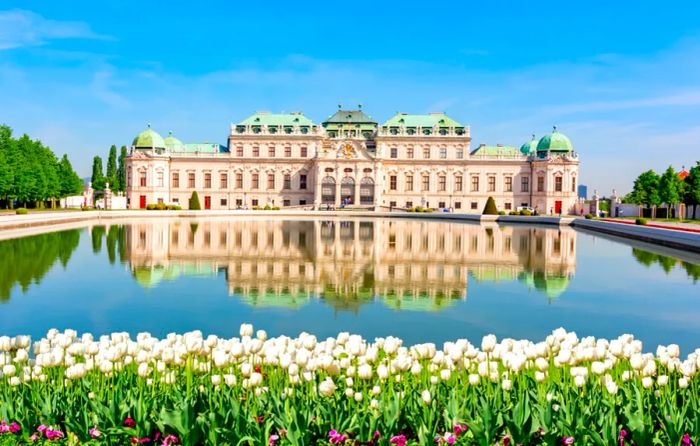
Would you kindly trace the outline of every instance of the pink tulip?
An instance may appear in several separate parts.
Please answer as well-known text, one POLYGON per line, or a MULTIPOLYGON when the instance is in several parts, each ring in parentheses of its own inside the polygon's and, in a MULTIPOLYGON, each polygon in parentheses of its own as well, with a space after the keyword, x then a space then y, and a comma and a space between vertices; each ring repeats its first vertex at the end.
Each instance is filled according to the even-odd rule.
POLYGON ((52 440, 56 439, 63 438, 64 435, 61 431, 52 429, 53 428, 49 428, 45 430, 45 435, 48 440, 52 440))
POLYGON ((268 442, 268 443, 270 446, 274 446, 275 444, 279 439, 279 435, 273 434, 274 435, 270 435, 268 442))
POLYGON ((570 436, 567 436, 562 438, 562 444, 566 445, 570 445, 574 443, 574 437, 570 436))
POLYGON ((693 446, 693 444, 690 436, 688 433, 684 433, 681 440, 681 445, 684 446, 693 446))
POLYGON ((101 436, 101 433, 97 427, 98 426, 94 426, 94 427, 89 429, 89 434, 91 438, 97 438, 101 436))
POLYGON ((406 439, 405 435, 397 435, 390 438, 390 442, 391 444, 395 444, 397 446, 405 446, 406 444, 406 439))
POLYGON ((20 431, 21 429, 20 425, 15 421, 16 422, 12 422, 9 426, 9 432, 12 433, 16 433, 20 431))
POLYGON ((335 429, 332 429, 329 433, 329 439, 330 443, 334 444, 338 444, 342 443, 348 439, 348 437, 346 434, 342 434, 338 433, 335 429))
POLYGON ((133 444, 139 444, 148 443, 152 440, 148 437, 142 437, 140 438, 135 436, 130 438, 130 442, 133 444))
POLYGON ((179 442, 179 438, 175 435, 171 434, 165 436, 162 443, 161 442, 161 446, 170 446, 178 443, 179 442))
POLYGON ((467 424, 461 423, 455 423, 453 427, 453 432, 454 430, 455 435, 459 435, 462 433, 467 431, 469 429, 468 428, 467 424))
POLYGON ((126 417, 128 418, 125 418, 123 424, 127 427, 135 427, 136 425, 136 423, 134 419, 130 417, 126 417))
POLYGON ((29 438, 30 441, 35 442, 39 439, 39 435, 37 433, 33 433, 29 438))

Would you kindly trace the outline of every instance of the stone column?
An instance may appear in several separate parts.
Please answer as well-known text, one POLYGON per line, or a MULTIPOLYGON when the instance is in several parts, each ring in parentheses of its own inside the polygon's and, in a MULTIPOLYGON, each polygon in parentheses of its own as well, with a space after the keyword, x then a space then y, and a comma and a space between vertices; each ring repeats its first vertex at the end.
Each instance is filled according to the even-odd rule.
POLYGON ((112 207, 112 192, 110 188, 109 187, 109 183, 105 183, 104 196, 104 208, 107 209, 111 209, 112 207))
POLYGON ((354 191, 353 204, 355 205, 359 205, 361 204, 361 200, 360 189, 362 176, 360 168, 357 165, 355 168, 355 180, 354 191))
POLYGON ((592 197, 590 201, 590 205, 589 212, 595 216, 596 217, 600 216, 599 215, 599 197, 596 190, 595 189, 592 197))
POLYGON ((341 182, 337 179, 336 178, 335 189, 335 207, 337 208, 340 206, 341 202, 341 193, 340 195, 341 189, 341 182))
POLYGON ((319 209, 321 204, 322 184, 322 179, 323 179, 321 170, 320 166, 316 165, 314 173, 314 194, 313 205, 315 210, 319 209))

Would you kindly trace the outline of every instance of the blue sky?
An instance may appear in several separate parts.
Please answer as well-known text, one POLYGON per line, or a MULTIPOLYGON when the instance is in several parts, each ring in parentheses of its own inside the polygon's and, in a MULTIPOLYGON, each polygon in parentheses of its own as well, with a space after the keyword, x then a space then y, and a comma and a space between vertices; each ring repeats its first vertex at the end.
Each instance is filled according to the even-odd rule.
POLYGON ((582 182, 608 195, 613 187, 626 192, 639 171, 694 164, 700 157, 700 2, 466 2, 233 2, 107 2, 83 1, 55 2, 24 0, 0 3, 0 122, 47 142, 58 154, 68 153, 80 174, 88 175, 93 154, 105 154, 111 144, 126 145, 149 122, 164 135, 170 130, 183 141, 225 142, 229 125, 257 110, 302 111, 319 123, 336 109, 338 102, 350 107, 360 103, 380 122, 398 111, 421 113, 440 110, 471 126, 474 148, 481 142, 520 145, 533 133, 540 136, 556 125, 571 138, 582 159, 582 182))

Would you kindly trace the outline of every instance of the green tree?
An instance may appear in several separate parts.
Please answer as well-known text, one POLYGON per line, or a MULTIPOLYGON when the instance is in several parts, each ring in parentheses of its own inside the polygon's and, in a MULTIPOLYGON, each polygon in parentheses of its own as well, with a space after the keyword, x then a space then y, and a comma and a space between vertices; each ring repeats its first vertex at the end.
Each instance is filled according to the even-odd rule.
POLYGON ((5 125, 0 125, 0 201, 0 205, 7 203, 10 194, 11 186, 13 183, 13 171, 10 166, 10 158, 11 144, 13 144, 11 136, 11 129, 5 125))
POLYGON ((105 185, 105 177, 103 173, 103 166, 101 157, 95 156, 93 159, 92 173, 91 180, 92 184, 92 188, 96 190, 103 190, 105 185))
POLYGON ((669 166, 660 178, 658 194, 660 202, 665 204, 667 208, 667 218, 670 218, 671 214, 671 209, 675 204, 679 203, 681 198, 680 193, 680 180, 673 166, 669 166))
POLYGON ((692 218, 696 219, 696 210, 700 203, 700 161, 698 161, 696 165, 689 170, 689 173, 684 180, 685 186, 683 189, 685 203, 689 205, 693 205, 693 214, 692 218))
POLYGON ((484 215, 498 215, 498 210, 496 206, 495 201, 490 195, 487 200, 486 204, 482 213, 484 215))
POLYGON ((643 205, 648 207, 657 206, 660 204, 659 191, 659 186, 660 178, 658 174, 652 170, 649 170, 639 175, 637 179, 635 180, 633 189, 631 193, 633 199, 636 204, 643 205))
POLYGON ((196 191, 193 191, 193 192, 189 201, 189 209, 192 210, 201 210, 201 206, 200 201, 198 195, 196 191))
POLYGON ((59 167, 60 197, 64 197, 79 194, 82 190, 83 182, 76 172, 74 171, 70 162, 66 154, 64 154, 59 163, 59 167))
POLYGON ((125 163, 127 155, 127 150, 126 146, 121 146, 120 153, 118 163, 117 175, 117 179, 116 183, 118 187, 116 190, 123 192, 125 191, 126 183, 126 168, 125 163))
POLYGON ((113 190, 117 190, 119 186, 117 182, 118 175, 117 168, 117 149, 115 145, 112 145, 110 148, 106 169, 105 182, 109 183, 109 187, 113 190))

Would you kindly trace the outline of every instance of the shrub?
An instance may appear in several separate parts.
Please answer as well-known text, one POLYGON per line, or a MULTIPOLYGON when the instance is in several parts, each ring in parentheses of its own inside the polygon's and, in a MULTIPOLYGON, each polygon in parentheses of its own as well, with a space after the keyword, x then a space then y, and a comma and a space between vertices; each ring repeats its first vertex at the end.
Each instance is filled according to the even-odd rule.
POLYGON ((156 204, 156 209, 159 210, 166 210, 166 204, 161 202, 156 204))
POLYGON ((498 210, 495 203, 495 200, 490 195, 487 200, 486 204, 482 213, 484 215, 496 215, 498 214, 498 210))
POLYGON ((177 211, 182 210, 182 207, 179 205, 174 205, 172 208, 177 211))
POLYGON ((498 215, 506 215, 506 211, 502 210, 498 212, 498 215))
POLYGON ((635 220, 635 224, 638 225, 646 225, 647 223, 647 219, 643 218, 636 218, 635 220))
POLYGON ((531 216, 532 214, 532 212, 526 209, 524 209, 520 211, 520 215, 525 216, 531 216))
POLYGON ((509 215, 519 215, 519 212, 517 211, 511 211, 510 210, 509 215))
POLYGON ((16 211, 16 215, 23 215, 28 213, 28 210, 25 208, 17 208, 16 211))
POLYGON ((269 205, 265 205, 263 209, 264 210, 271 210, 271 206, 269 205))
POLYGON ((146 206, 146 210, 155 210, 156 208, 156 204, 150 203, 152 204, 147 204, 146 206))
POLYGON ((261 207, 256 205, 254 205, 253 207, 252 205, 252 210, 261 210, 261 207))
POLYGON ((588 214, 585 214, 585 219, 592 219, 593 217, 594 216, 590 213, 586 213, 588 214))
POLYGON ((189 209, 192 210, 201 210, 201 206, 200 201, 198 195, 196 191, 193 191, 193 192, 189 201, 189 209))

